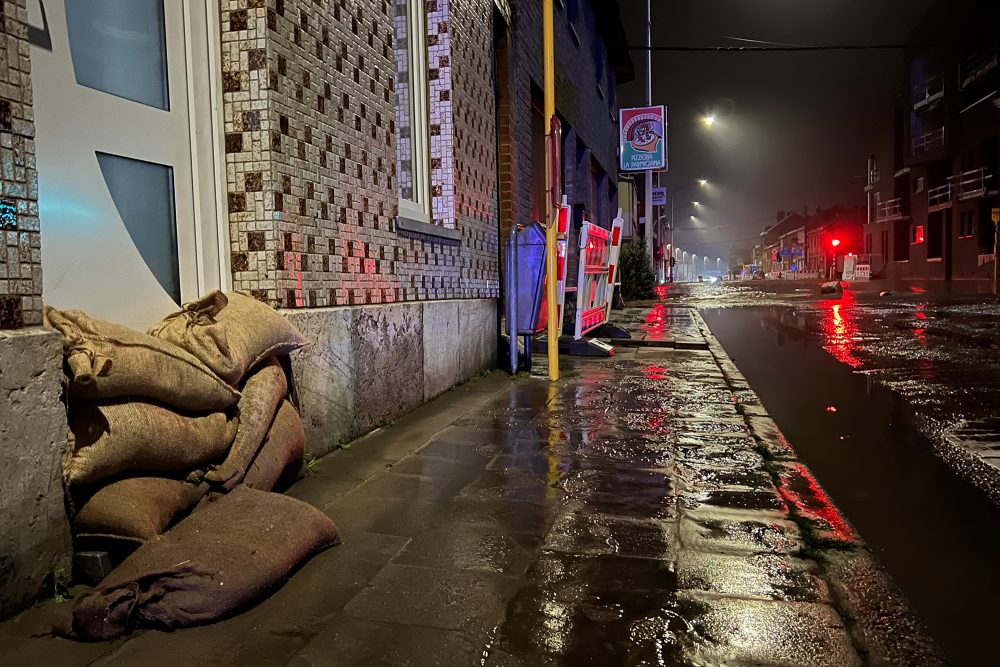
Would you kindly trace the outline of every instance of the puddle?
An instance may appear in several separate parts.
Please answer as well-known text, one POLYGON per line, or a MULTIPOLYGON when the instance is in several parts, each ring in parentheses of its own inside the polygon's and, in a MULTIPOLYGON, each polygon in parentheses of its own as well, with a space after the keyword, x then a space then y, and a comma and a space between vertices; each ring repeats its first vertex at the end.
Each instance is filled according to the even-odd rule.
MULTIPOLYGON (((1000 514, 982 494, 960 479, 934 454, 927 433, 966 416, 995 411, 1000 401, 1000 364, 991 358, 997 351, 934 342, 924 337, 915 313, 945 311, 962 320, 971 311, 991 312, 996 306, 944 305, 933 308, 921 301, 843 306, 814 300, 808 304, 705 310, 703 316, 804 462, 889 571, 954 664, 986 664, 994 659, 993 631, 1000 619, 997 600, 1000 592, 1000 514), (896 335, 890 323, 906 320, 915 326, 896 335), (903 394, 894 393, 873 379, 877 375, 903 394)), ((786 491, 821 515, 822 507, 804 479, 791 479, 786 491)), ((974 317, 954 330, 996 327, 974 317)), ((847 529, 828 516, 826 522, 833 532, 847 529)))

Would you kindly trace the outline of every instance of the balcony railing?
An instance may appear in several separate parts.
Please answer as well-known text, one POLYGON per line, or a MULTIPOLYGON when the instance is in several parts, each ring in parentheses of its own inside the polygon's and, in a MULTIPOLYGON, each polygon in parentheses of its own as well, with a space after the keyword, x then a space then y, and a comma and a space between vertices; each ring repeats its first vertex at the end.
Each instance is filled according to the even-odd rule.
POLYGON ((945 141, 945 128, 942 127, 912 138, 912 153, 915 155, 932 151, 944 147, 945 141))
POLYGON ((951 207, 953 202, 953 190, 951 182, 943 185, 928 189, 928 211, 933 212, 945 209, 951 207))
POLYGON ((901 219, 904 215, 902 198, 897 198, 878 203, 876 209, 876 220, 879 222, 901 219))
POLYGON ((959 85, 960 89, 964 89, 998 66, 998 52, 995 50, 986 50, 974 54, 965 59, 959 67, 959 85))
POLYGON ((985 167, 975 169, 963 172, 956 176, 950 177, 960 200, 966 200, 981 197, 986 193, 988 185, 992 176, 985 167))
POLYGON ((914 109, 917 110, 928 107, 943 98, 945 90, 943 78, 938 76, 931 76, 921 83, 914 86, 912 99, 914 109))

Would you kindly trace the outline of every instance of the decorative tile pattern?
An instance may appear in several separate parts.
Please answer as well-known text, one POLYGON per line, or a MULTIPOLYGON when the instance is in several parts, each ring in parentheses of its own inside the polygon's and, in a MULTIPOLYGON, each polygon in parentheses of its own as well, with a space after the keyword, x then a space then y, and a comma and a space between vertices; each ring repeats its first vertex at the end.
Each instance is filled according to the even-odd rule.
POLYGON ((497 228, 492 75, 492 2, 475 0, 455 15, 447 2, 428 3, 428 31, 439 38, 429 61, 437 98, 432 100, 432 179, 435 223, 462 230, 461 243, 398 233, 393 222, 397 206, 396 65, 395 61, 396 11, 392 0, 221 0, 226 162, 234 287, 280 307, 299 308, 464 297, 489 298, 498 295, 497 228), (441 46, 441 38, 458 30, 470 40, 459 57, 441 46), (471 69, 452 85, 451 70, 458 60, 471 69))
POLYGON ((0 6, 0 31, 5 39, 0 40, 0 198, 0 320, 0 328, 7 329, 42 324, 42 277, 35 155, 32 89, 30 79, 30 62, 26 23, 27 19, 26 0, 5 0, 0 6))

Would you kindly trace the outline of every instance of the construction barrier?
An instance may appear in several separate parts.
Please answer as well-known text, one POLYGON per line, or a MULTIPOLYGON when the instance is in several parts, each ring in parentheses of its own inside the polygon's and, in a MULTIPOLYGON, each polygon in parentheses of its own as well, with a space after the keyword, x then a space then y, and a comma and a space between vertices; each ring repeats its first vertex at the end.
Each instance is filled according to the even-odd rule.
POLYGON ((623 223, 623 219, 619 217, 614 220, 611 231, 589 222, 584 222, 581 230, 579 271, 576 292, 576 319, 574 331, 574 339, 579 340, 587 333, 605 324, 609 317, 617 269, 623 223))
POLYGON ((612 235, 608 274, 608 293, 605 311, 605 322, 609 322, 613 304, 614 290, 616 287, 620 288, 620 279, 618 267, 620 253, 623 234, 624 220, 621 207, 619 208, 617 217, 612 221, 612 235))

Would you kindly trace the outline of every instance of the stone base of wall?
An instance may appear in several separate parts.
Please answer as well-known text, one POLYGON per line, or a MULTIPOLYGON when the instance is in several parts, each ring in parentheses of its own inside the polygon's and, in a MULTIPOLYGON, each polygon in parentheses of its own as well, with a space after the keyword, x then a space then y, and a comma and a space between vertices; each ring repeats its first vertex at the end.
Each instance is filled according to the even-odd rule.
POLYGON ((38 327, 11 332, 0 332, 0 620, 18 611, 49 590, 55 577, 71 575, 71 539, 64 503, 61 469, 61 461, 68 435, 66 414, 62 399, 63 368, 62 337, 56 333, 38 327))
POLYGON ((292 370, 307 436, 306 455, 320 456, 402 415, 496 363, 496 300, 475 299, 281 311, 312 342, 308 347, 292 355, 292 370))

